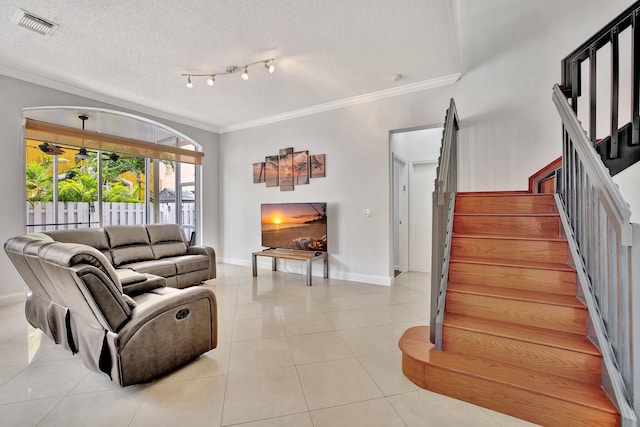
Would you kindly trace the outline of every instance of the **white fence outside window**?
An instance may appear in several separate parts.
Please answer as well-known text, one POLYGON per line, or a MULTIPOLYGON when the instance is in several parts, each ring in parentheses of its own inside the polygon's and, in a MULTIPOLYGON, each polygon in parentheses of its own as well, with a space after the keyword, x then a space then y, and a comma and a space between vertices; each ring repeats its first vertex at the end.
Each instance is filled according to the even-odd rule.
MULTIPOLYGON (((27 201, 26 206, 26 216, 27 232, 33 232, 46 231, 60 229, 70 229, 91 227, 96 228, 100 226, 96 203, 82 202, 58 202, 58 217, 56 222, 53 202, 36 202, 32 204, 27 201)), ((102 204, 103 225, 129 225, 145 223, 145 203, 138 203, 112 202, 102 204)), ((195 230, 195 203, 183 202, 181 208, 181 225, 185 232, 187 240, 191 232, 195 230)), ((159 223, 175 223, 175 203, 161 202, 159 206, 159 223)))

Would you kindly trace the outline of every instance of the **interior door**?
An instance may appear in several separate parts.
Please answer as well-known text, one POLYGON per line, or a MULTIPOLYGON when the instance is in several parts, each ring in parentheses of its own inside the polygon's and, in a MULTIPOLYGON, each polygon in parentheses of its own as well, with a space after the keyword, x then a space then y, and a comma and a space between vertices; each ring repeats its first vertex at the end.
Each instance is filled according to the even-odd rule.
POLYGON ((394 215, 393 221, 394 267, 395 271, 408 271, 408 258, 409 248, 408 243, 409 239, 408 218, 408 188, 407 163, 402 159, 394 155, 393 164, 393 195, 394 205, 393 209, 394 215))

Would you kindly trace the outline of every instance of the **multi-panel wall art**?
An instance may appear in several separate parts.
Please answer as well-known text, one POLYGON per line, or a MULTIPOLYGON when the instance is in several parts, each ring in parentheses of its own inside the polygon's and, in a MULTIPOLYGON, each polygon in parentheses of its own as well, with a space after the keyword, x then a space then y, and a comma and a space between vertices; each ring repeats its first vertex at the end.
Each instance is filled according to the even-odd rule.
POLYGON ((309 184, 310 178, 316 178, 325 177, 325 154, 313 155, 309 155, 308 151, 302 151, 294 152, 292 147, 281 149, 277 155, 266 156, 264 162, 256 163, 253 164, 253 183, 265 183, 267 187, 280 187, 280 191, 293 191, 295 186, 309 184))

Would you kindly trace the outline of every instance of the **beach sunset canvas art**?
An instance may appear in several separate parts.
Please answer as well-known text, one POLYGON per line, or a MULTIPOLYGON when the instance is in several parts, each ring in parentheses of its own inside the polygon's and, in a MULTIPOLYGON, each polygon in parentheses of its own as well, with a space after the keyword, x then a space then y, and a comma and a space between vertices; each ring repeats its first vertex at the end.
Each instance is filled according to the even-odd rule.
POLYGON ((305 184, 309 184, 309 160, 308 151, 302 151, 293 153, 293 168, 295 179, 295 185, 305 184))
POLYGON ((273 155, 271 156, 266 156, 265 161, 265 181, 267 187, 279 187, 279 178, 278 180, 279 172, 278 168, 279 162, 278 155, 273 155))
POLYGON ((293 166, 293 148, 287 148, 285 149, 279 149, 279 183, 281 191, 294 191, 293 166))
POLYGON ((261 183, 265 182, 265 163, 254 163, 253 166, 253 182, 256 183, 261 183))
POLYGON ((294 151, 293 147, 280 149, 277 155, 269 155, 264 158, 265 162, 253 164, 253 183, 266 183, 266 187, 279 187, 281 191, 293 191, 295 186, 309 184, 311 178, 326 177, 325 165, 325 154, 318 154, 310 155, 308 150, 298 151, 294 151))
POLYGON ((315 155, 310 155, 310 164, 311 168, 310 173, 311 178, 318 178, 326 176, 325 165, 326 165, 325 154, 319 154, 315 155))

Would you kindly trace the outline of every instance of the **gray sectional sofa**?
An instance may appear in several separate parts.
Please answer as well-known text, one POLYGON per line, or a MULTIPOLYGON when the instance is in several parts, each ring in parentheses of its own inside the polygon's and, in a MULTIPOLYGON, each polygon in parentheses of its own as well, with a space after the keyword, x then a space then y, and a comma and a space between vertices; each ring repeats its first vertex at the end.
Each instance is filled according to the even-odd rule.
POLYGON ((178 225, 110 226, 101 229, 64 230, 29 234, 9 239, 5 244, 5 250, 28 286, 25 314, 32 326, 40 329, 57 343, 78 354, 89 369, 104 374, 122 386, 149 381, 190 361, 217 345, 217 306, 214 292, 210 289, 193 285, 215 277, 215 255, 213 249, 206 247, 188 247, 178 225))
POLYGON ((49 231, 42 233, 58 242, 85 244, 101 251, 121 276, 124 289, 145 288, 141 282, 152 279, 149 275, 162 277, 168 287, 184 288, 216 277, 215 251, 211 248, 204 246, 188 246, 181 230, 176 224, 155 224, 153 225, 125 225, 107 226, 103 228, 92 228, 49 231))

